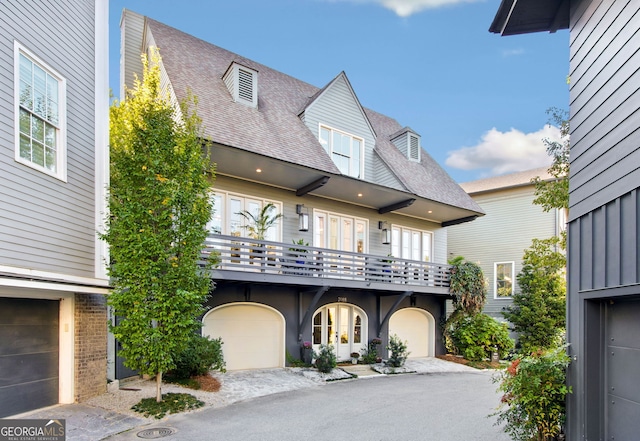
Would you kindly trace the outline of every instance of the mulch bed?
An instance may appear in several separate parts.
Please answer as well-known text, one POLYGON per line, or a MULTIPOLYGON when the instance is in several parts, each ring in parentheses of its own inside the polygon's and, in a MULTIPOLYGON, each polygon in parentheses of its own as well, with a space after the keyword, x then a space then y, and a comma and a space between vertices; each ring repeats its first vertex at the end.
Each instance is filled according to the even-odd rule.
POLYGON ((452 354, 446 354, 437 356, 435 357, 443 360, 465 365, 479 369, 498 369, 502 367, 499 362, 481 361, 470 361, 452 354))
POLYGON ((200 390, 211 392, 218 392, 221 387, 221 383, 217 379, 213 377, 209 374, 206 374, 201 376, 193 377, 194 380, 197 381, 200 386, 200 390))

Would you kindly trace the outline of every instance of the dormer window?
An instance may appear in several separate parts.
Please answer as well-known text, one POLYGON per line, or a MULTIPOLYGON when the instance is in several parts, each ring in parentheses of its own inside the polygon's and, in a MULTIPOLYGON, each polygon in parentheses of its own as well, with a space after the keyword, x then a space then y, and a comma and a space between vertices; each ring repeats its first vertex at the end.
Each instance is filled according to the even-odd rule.
POLYGON ((258 87, 258 72, 247 67, 234 62, 229 67, 223 77, 225 83, 235 102, 241 103, 253 107, 257 107, 258 101, 257 93, 258 87))
POLYGON ((393 135, 390 138, 394 145, 406 156, 408 160, 415 162, 420 162, 421 158, 421 153, 420 136, 411 129, 407 127, 393 135))
POLYGON ((331 157, 334 163, 343 174, 357 178, 364 179, 364 139, 324 126, 320 126, 319 137, 320 143, 331 157))

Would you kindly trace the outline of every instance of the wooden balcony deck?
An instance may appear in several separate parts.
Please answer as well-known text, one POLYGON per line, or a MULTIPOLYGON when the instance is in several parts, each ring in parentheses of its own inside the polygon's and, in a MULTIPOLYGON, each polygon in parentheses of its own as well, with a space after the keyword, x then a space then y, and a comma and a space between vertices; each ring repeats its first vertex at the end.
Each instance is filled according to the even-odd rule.
POLYGON ((218 263, 212 270, 213 279, 251 281, 255 282, 334 286, 377 289, 396 291, 414 290, 418 292, 431 292, 441 294, 448 294, 449 280, 449 266, 445 265, 384 256, 379 256, 290 244, 258 240, 233 236, 211 235, 207 238, 202 259, 216 258, 218 263))

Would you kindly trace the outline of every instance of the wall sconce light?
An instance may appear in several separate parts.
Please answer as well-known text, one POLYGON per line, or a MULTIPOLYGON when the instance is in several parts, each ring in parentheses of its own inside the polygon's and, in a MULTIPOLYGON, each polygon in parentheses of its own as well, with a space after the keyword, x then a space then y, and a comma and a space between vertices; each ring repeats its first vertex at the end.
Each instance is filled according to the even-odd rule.
POLYGON ((309 229, 309 220, 308 209, 303 205, 305 204, 296 204, 296 212, 299 216, 299 231, 308 231, 309 229))
POLYGON ((379 229, 382 230, 382 244, 390 244, 391 242, 391 231, 389 227, 389 225, 387 221, 379 221, 379 229))

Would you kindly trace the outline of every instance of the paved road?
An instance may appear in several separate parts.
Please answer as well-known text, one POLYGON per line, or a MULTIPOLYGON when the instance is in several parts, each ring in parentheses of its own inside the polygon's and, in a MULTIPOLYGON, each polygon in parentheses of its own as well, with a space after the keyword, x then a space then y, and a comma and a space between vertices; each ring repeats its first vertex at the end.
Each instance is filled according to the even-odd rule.
POLYGON ((366 440, 501 441, 509 441, 509 437, 498 427, 493 425, 495 419, 488 417, 499 403, 499 396, 491 379, 492 372, 474 372, 413 375, 400 375, 350 381, 341 381, 324 386, 265 396, 217 409, 212 408, 187 414, 173 415, 162 421, 108 438, 108 440, 141 440, 137 435, 142 429, 167 428, 175 430, 174 434, 161 438, 169 441, 180 440, 268 441, 341 439, 350 440, 366 440))

